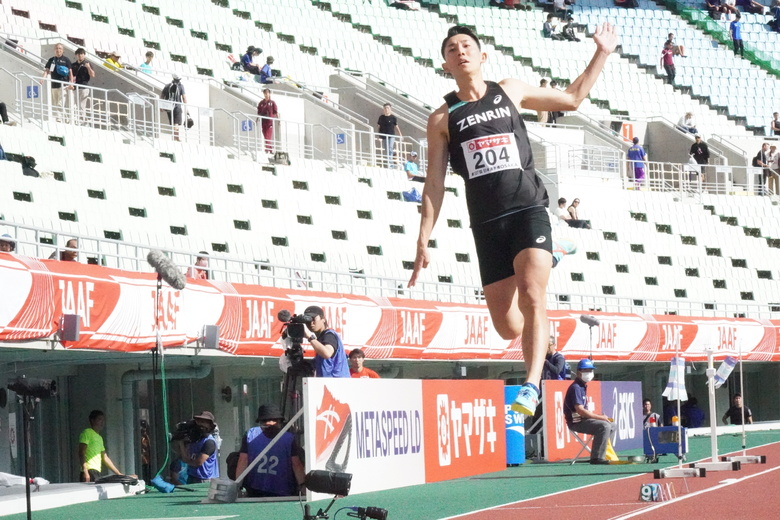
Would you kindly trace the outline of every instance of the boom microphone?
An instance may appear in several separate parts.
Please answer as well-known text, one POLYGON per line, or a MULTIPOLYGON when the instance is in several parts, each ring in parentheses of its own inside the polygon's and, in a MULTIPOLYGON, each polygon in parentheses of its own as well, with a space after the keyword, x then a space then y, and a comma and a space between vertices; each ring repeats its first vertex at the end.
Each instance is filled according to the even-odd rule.
POLYGON ((154 268, 158 275, 172 287, 178 290, 183 290, 186 285, 186 281, 185 277, 182 273, 161 250, 151 250, 147 256, 148 263, 154 268))
POLYGON ((590 315, 581 315, 580 317, 580 321, 590 327, 598 326, 600 322, 594 316, 590 315))
POLYGON ((283 309, 278 312, 277 317, 279 321, 283 322, 287 322, 291 319, 291 315, 290 311, 286 309, 283 309))

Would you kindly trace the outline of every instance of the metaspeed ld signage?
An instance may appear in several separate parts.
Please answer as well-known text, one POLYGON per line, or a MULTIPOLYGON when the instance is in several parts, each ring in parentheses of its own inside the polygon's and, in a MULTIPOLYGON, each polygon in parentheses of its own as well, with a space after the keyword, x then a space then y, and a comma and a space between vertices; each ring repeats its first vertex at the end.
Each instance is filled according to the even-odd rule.
POLYGON ((406 380, 307 378, 304 382, 306 472, 316 469, 353 474, 351 494, 419 484, 502 470, 506 466, 503 406, 503 383, 499 381, 438 380, 434 381, 406 380))

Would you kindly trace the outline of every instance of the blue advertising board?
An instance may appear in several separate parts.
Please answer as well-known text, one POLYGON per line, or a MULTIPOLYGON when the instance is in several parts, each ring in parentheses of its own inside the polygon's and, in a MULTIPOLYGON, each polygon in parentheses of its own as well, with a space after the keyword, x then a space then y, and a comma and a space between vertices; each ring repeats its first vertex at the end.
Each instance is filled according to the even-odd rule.
POLYGON ((524 425, 525 419, 524 415, 511 410, 511 406, 519 391, 521 386, 504 386, 505 397, 506 452, 507 464, 512 465, 523 464, 525 461, 525 429, 524 425))

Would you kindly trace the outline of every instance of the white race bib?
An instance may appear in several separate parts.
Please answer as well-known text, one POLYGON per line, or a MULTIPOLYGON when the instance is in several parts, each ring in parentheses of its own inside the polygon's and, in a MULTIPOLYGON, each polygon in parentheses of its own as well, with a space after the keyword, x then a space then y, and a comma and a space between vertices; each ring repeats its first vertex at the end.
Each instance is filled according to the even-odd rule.
POLYGON ((463 151, 470 179, 508 169, 515 169, 522 170, 519 152, 514 133, 506 133, 472 139, 461 144, 463 151))

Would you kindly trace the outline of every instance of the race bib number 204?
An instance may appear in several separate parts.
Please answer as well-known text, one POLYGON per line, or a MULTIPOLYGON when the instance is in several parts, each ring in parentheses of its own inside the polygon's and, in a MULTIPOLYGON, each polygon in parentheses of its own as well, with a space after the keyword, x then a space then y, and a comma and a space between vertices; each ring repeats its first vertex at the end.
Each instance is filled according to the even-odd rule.
POLYGON ((472 139, 461 144, 469 174, 470 179, 508 169, 515 169, 522 170, 519 152, 516 143, 515 135, 511 133, 506 133, 472 139))

